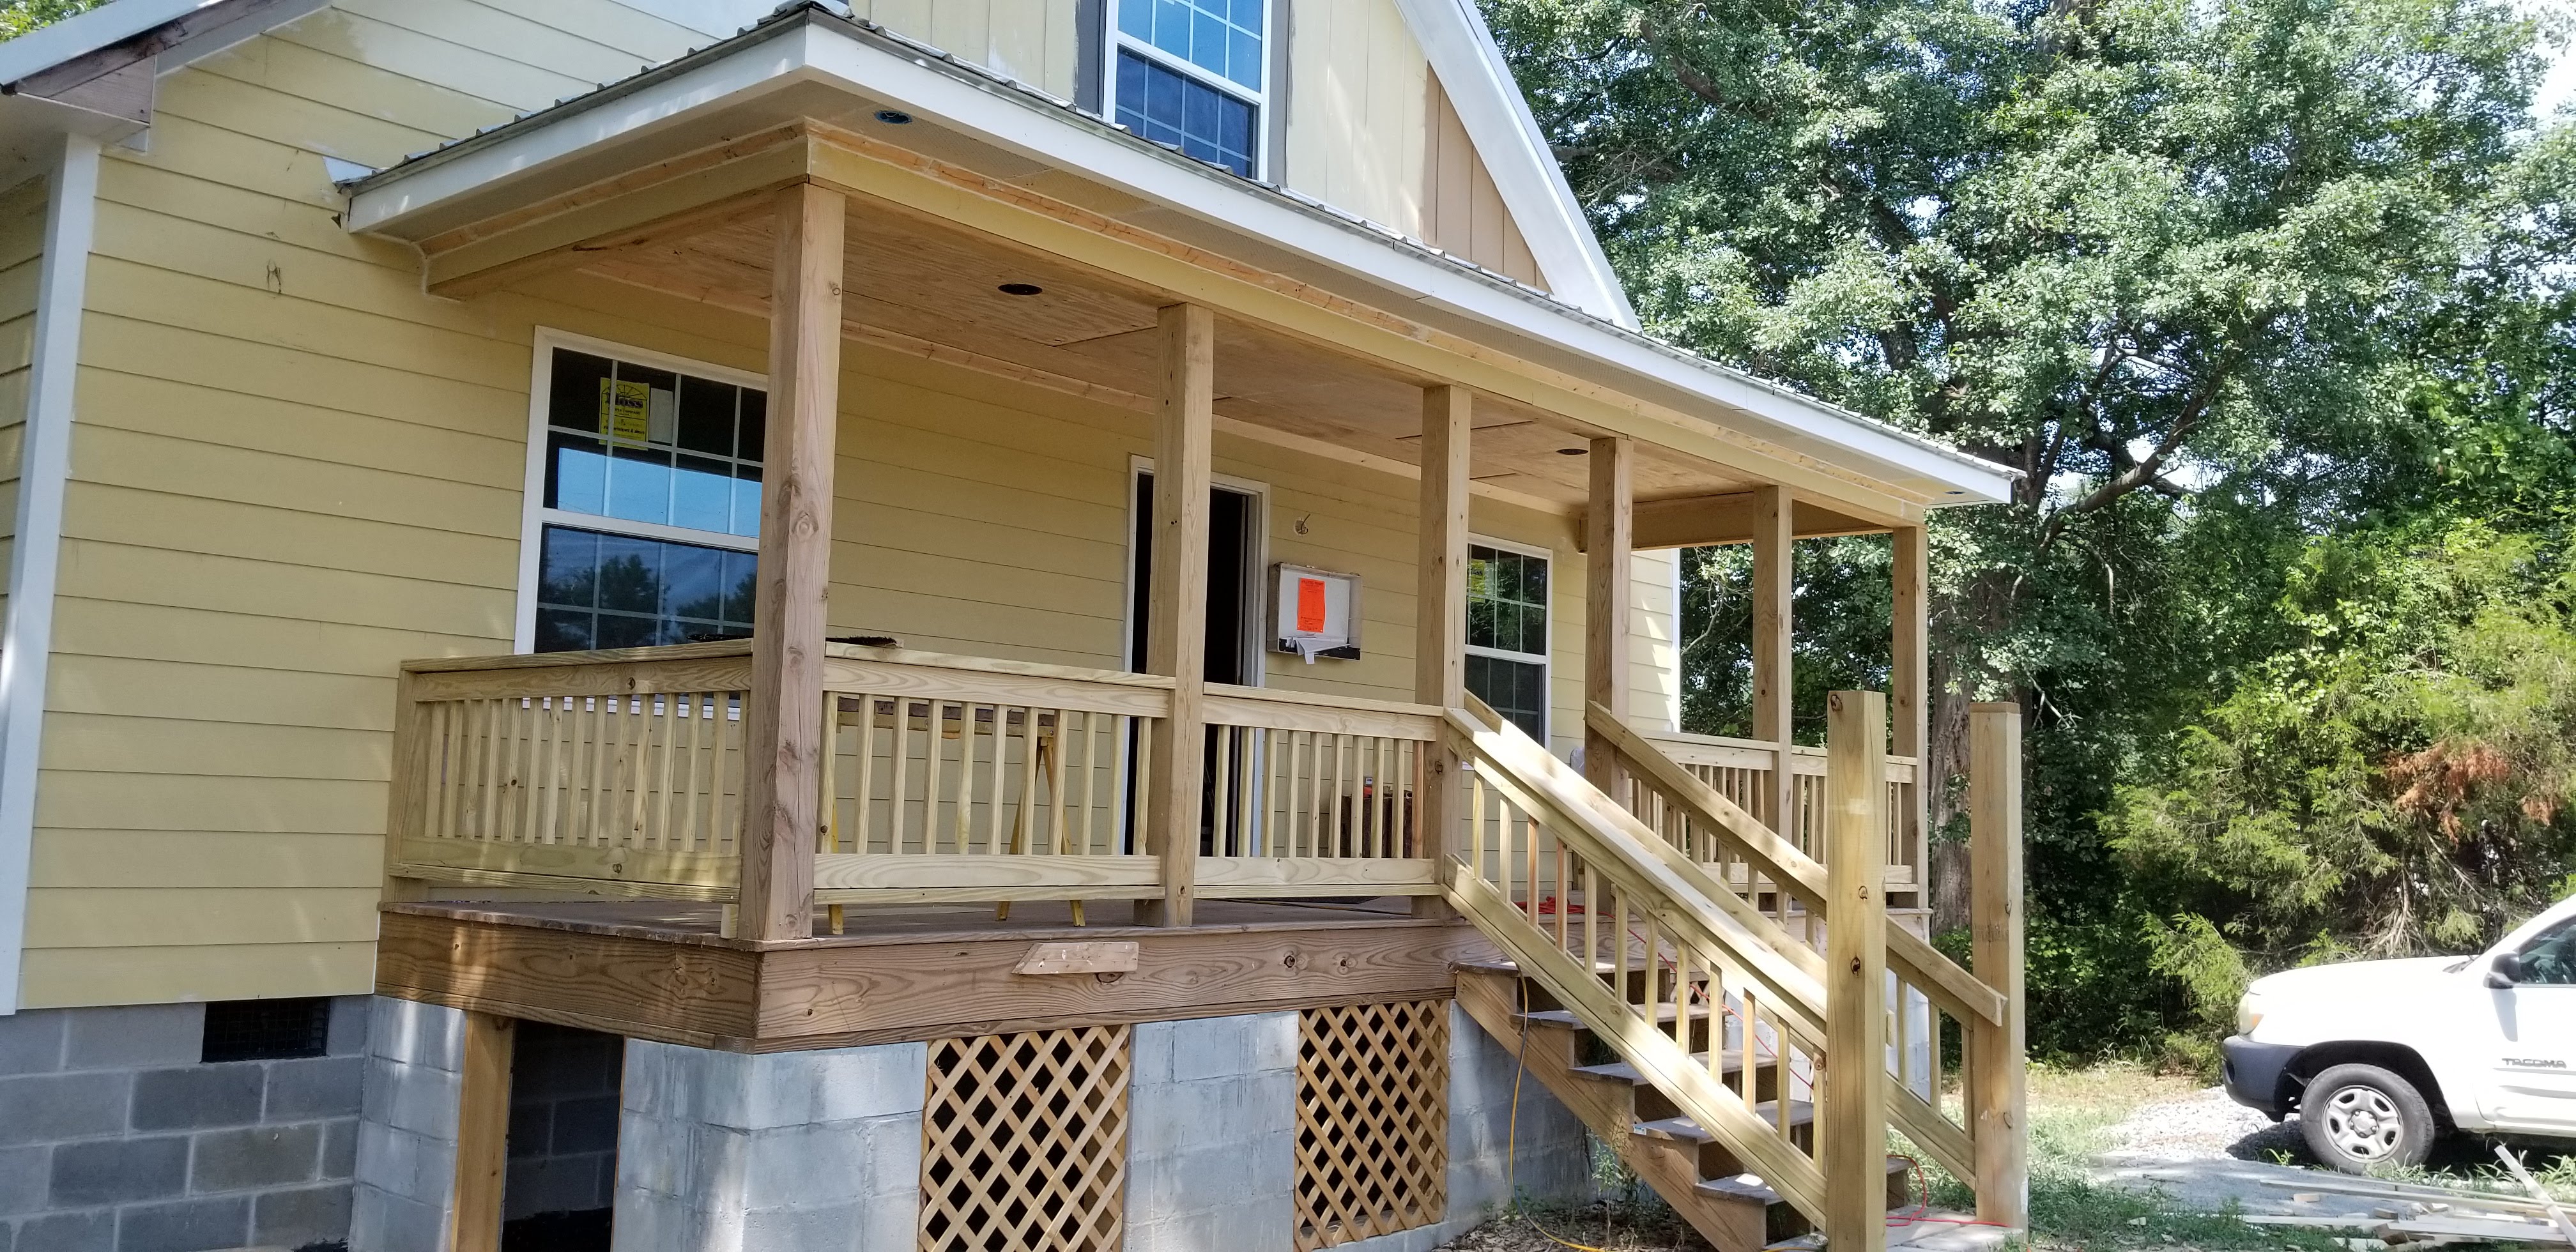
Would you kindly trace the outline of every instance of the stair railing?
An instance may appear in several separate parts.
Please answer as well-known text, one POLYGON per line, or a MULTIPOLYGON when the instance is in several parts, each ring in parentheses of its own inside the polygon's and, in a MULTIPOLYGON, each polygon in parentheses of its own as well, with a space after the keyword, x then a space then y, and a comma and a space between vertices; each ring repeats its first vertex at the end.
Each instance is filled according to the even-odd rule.
POLYGON ((1780 1196, 1817 1222, 1826 1220, 1826 1181, 1803 1107, 1824 1050, 1823 996, 1812 949, 1775 944, 1747 923, 1763 921, 1730 894, 1691 880, 1660 852, 1662 839, 1534 742, 1498 719, 1453 710, 1448 718, 1451 747, 1468 762, 1465 853, 1448 864, 1449 899, 1532 978, 1780 1196))
MULTIPOLYGON (((1989 1211, 1986 1190, 2027 1186, 2017 1170, 1995 1168, 1997 1158, 2020 1159, 2020 1083, 1977 1072, 2008 1065, 2017 1076, 2022 1040, 2012 1000, 1911 932, 1891 926, 1884 931, 1890 1000, 1888 1114, 1897 1128, 1943 1167, 1980 1190, 1980 1211, 1989 1211), (1939 1100, 1939 1056, 1944 1022, 1956 1023, 1970 1069, 1955 1116, 1939 1100), (1913 1010, 1919 1003, 1930 1010, 1920 1022, 1913 1010)), ((1831 921, 1826 867, 1786 840, 1596 703, 1587 709, 1587 729, 1617 754, 1622 782, 1635 789, 1631 807, 1660 836, 1655 849, 1669 869, 1704 893, 1724 897, 1735 914, 1752 913, 1764 941, 1814 953, 1831 921)))

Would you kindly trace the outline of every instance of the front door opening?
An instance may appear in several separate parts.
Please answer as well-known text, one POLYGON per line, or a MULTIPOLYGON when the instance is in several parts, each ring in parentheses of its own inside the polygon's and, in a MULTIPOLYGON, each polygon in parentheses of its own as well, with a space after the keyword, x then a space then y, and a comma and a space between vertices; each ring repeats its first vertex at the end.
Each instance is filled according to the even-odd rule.
MULTIPOLYGON (((1206 682, 1258 686, 1261 657, 1253 628, 1260 609, 1260 496, 1254 492, 1217 485, 1211 488, 1206 628, 1203 641, 1206 682)), ((1137 473, 1133 506, 1131 601, 1129 609, 1128 670, 1143 672, 1148 645, 1154 532, 1153 474, 1137 473)), ((1232 770, 1231 783, 1243 786, 1241 760, 1218 761, 1217 737, 1211 735, 1203 751, 1206 785, 1202 787, 1200 833, 1202 855, 1218 851, 1214 798, 1219 791, 1216 770, 1232 770)), ((1130 760, 1142 760, 1142 743, 1138 743, 1130 760)), ((1131 805, 1141 798, 1134 795, 1130 776, 1131 805)))

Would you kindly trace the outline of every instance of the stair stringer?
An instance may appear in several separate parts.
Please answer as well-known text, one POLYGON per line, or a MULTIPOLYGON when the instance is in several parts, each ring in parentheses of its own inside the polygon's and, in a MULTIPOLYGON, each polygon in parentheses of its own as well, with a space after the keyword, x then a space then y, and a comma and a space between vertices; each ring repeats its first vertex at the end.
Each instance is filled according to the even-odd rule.
POLYGON ((1581 1120, 1630 1169, 1665 1199, 1684 1220, 1721 1252, 1757 1252, 1766 1245, 1767 1205, 1751 1198, 1713 1195, 1698 1188, 1701 1179, 1696 1149, 1675 1142, 1636 1135, 1635 1090, 1587 1080, 1574 1073, 1573 1030, 1562 1026, 1530 1026, 1525 1034, 1517 1023, 1516 979, 1509 975, 1462 969, 1457 972, 1457 1003, 1493 1038, 1516 1056, 1527 1074, 1581 1120))

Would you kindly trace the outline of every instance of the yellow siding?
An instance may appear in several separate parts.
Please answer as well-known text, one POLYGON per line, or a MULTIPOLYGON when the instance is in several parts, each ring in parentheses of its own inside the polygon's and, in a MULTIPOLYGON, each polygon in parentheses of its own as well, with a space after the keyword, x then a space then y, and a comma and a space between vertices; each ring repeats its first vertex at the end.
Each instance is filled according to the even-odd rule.
POLYGON ((8 573, 14 569, 17 503, 32 350, 34 321, 46 216, 46 183, 40 176, 0 193, 0 614, 6 614, 8 573))
POLYGON ((1427 145, 1423 197, 1423 241, 1528 284, 1545 288, 1545 281, 1491 174, 1475 148, 1453 104, 1435 77, 1427 87, 1427 145))
POLYGON ((1077 0, 856 0, 849 6, 856 16, 871 19, 899 33, 1069 100, 1074 95, 1078 60, 1077 0))
POLYGON ((1284 183, 1297 190, 1415 237, 1422 236, 1428 63, 1392 0, 1330 0, 1292 5, 1289 53, 1291 80, 1284 183))
MULTIPOLYGON (((369 988, 395 664, 407 656, 507 652, 514 624, 533 341, 542 326, 754 372, 762 369, 767 331, 753 319, 567 272, 463 303, 424 297, 412 252, 346 235, 318 153, 377 163, 629 63, 676 29, 611 4, 564 2, 568 17, 540 39, 523 20, 471 0, 376 0, 332 10, 170 78, 149 152, 113 151, 105 161, 84 331, 23 983, 29 1006, 352 992, 369 988)), ((1152 447, 1144 416, 853 345, 846 358, 831 622, 836 632, 883 632, 925 649, 1117 667, 1125 634, 1129 463, 1152 447)), ((1268 485, 1267 558, 1353 571, 1365 578, 1362 661, 1267 660, 1268 681, 1286 688, 1405 700, 1412 693, 1414 481, 1222 436, 1217 471, 1268 485)), ((1555 737, 1567 745, 1581 722, 1582 579, 1571 519, 1476 500, 1477 532, 1554 551, 1555 737)), ((1349 48, 1385 47, 1390 22, 1404 55, 1335 62, 1385 69, 1386 90, 1422 109, 1424 73, 1389 4, 1304 7, 1350 28, 1349 48)), ((0 301, 23 310, 26 201, 0 196, 0 301)), ((1640 564, 1640 671, 1669 598, 1640 564)), ((1423 186, 1419 147, 1378 185, 1413 195, 1423 186)), ((1342 122, 1355 125, 1381 96, 1356 80, 1342 122)), ((12 332, 0 364, 23 370, 24 333, 12 332)))

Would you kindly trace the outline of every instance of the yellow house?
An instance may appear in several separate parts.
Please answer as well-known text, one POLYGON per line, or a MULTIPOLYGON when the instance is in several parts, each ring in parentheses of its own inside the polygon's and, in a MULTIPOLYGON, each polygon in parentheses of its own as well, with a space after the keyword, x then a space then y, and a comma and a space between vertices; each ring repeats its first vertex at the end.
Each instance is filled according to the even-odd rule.
POLYGON ((2003 499, 2011 472, 1682 352, 1644 333, 1469 0, 546 0, 118 0, 0 47, 0 242, 8 580, 0 646, 0 1176, 0 1248, 805 1248, 1428 1247, 1523 1193, 1582 1192, 1589 1129, 1728 1252, 1807 1228, 1877 1247, 1906 1180, 1881 1150, 1888 1125, 1977 1190, 1982 1217, 2021 1221, 2017 714, 1981 705, 1973 729, 1978 951, 1971 975, 1907 929, 1926 869, 1913 759, 1923 740, 1925 512, 2003 499), (1836 693, 1826 750, 1788 743, 1793 542, 1887 532, 1898 554, 1892 691, 1836 693), (1680 733, 1677 547, 1741 541, 1756 551, 1756 740, 1680 733), (1970 1058, 1964 1112, 1929 1104, 1944 1028, 1970 1058))

